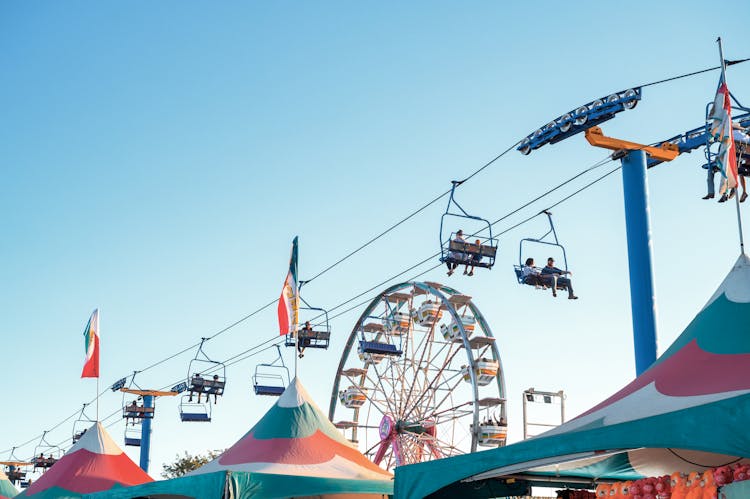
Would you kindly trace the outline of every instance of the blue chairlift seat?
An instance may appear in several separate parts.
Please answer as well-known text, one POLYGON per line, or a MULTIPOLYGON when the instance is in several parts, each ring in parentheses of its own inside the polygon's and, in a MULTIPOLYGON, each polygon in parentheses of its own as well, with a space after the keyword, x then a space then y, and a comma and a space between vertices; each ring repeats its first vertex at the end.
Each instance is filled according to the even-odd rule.
POLYGON ((190 400, 192 394, 190 395, 184 395, 181 400, 179 406, 179 413, 182 422, 211 422, 212 410, 212 406, 210 400, 207 395, 205 402, 194 402, 190 400))
MULTIPOLYGON (((306 348, 314 348, 327 349, 329 346, 331 333, 330 330, 313 329, 309 330, 302 328, 298 330, 300 346, 306 348)), ((295 339, 292 334, 287 334, 285 341, 285 346, 290 347, 295 347, 295 339)))
POLYGON ((466 242, 462 243, 451 239, 449 243, 449 250, 447 254, 440 259, 444 263, 468 264, 479 267, 491 269, 494 264, 497 250, 497 246, 491 245, 479 245, 466 242), (477 260, 476 257, 482 258, 477 260))
MULTIPOLYGON (((525 282, 522 271, 522 267, 518 265, 514 265, 514 270, 519 284, 524 284, 528 285, 535 286, 536 284, 532 282, 525 282)), ((556 288, 559 290, 567 291, 568 287, 565 283, 558 282, 556 288)), ((545 284, 545 288, 550 286, 545 284)), ((543 276, 545 275, 541 274, 543 276)))
POLYGON ((219 377, 216 379, 205 378, 199 375, 195 375, 190 379, 190 383, 188 390, 193 393, 198 393, 211 394, 219 396, 223 394, 226 382, 223 378, 219 377))
POLYGON ((254 387, 255 394, 257 395, 278 396, 282 395, 285 390, 285 387, 267 385, 263 385, 255 384, 254 387))
POLYGON ((140 420, 134 425, 126 425, 124 435, 124 443, 126 446, 137 447, 141 447, 142 425, 140 420))
POLYGON ((124 439, 125 446, 129 446, 140 447, 141 443, 141 438, 139 437, 127 437, 127 435, 124 439))
POLYGON ((401 356, 403 352, 394 345, 393 344, 374 341, 368 341, 360 340, 359 345, 359 351, 362 353, 367 353, 384 355, 395 356, 401 356))
POLYGON ((130 419, 153 419, 154 415, 154 407, 148 407, 127 405, 123 409, 123 418, 130 419))
POLYGON ((190 412, 180 412, 181 421, 186 422, 210 422, 211 420, 210 416, 206 413, 190 412))

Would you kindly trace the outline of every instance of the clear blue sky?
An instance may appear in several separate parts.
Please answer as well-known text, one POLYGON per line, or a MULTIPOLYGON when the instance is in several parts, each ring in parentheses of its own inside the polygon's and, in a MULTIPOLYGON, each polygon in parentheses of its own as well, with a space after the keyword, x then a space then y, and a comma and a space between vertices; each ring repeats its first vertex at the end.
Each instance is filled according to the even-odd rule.
MULTIPOLYGON (((79 380, 83 357, 83 328, 93 308, 101 308, 103 386, 224 328, 279 294, 293 235, 300 235, 300 277, 309 277, 436 195, 550 119, 595 98, 636 85, 717 65, 716 36, 723 36, 727 59, 748 58, 745 2, 632 2, 624 6, 597 2, 221 2, 16 2, 0 4, 0 56, 2 115, 0 122, 0 329, 9 408, 1 417, 0 451, 22 443, 73 413, 96 392, 94 380, 79 380)), ((571 302, 516 285, 512 270, 519 238, 544 232, 542 218, 502 237, 496 269, 469 279, 453 275, 449 284, 474 297, 497 337, 508 383, 511 438, 521 438, 520 393, 527 387, 567 391, 569 414, 581 413, 634 376, 621 180, 617 174, 554 210, 559 234, 565 243, 580 300, 571 302)), ((706 191, 700 151, 649 172, 660 348, 663 352, 709 297, 739 253, 733 207, 699 200, 706 191)), ((605 156, 579 136, 524 157, 514 151, 461 188, 459 197, 466 209, 493 220, 605 156)), ((160 401, 153 439, 152 476, 176 453, 227 447, 246 431, 273 402, 250 394, 254 363, 273 360, 271 353, 231 366, 226 396, 216 406, 214 425, 180 425, 175 401, 160 401)), ((437 251, 440 203, 309 285, 304 296, 315 305, 329 308, 437 251)), ((603 126, 606 134, 650 143, 700 125, 719 76, 716 72, 645 89, 640 105, 603 126)), ((301 377, 321 407, 326 407, 339 356, 359 310, 336 318, 331 350, 305 356, 301 377)), ((205 345, 208 353, 222 360, 275 334, 274 310, 268 310, 205 345)), ((141 386, 162 387, 187 375, 188 354, 139 376, 141 386)), ((750 103, 750 64, 730 68, 728 83, 740 99, 750 103)), ((117 410, 122 398, 108 392, 100 402, 103 416, 117 410)), ((572 191, 574 187, 508 220, 506 227, 572 191)), ((67 441, 72 421, 51 432, 50 441, 67 441)), ((120 422, 109 429, 120 442, 123 428, 120 422)), ((439 269, 423 279, 447 281, 439 269)), ((17 451, 30 457, 34 444, 17 451)))

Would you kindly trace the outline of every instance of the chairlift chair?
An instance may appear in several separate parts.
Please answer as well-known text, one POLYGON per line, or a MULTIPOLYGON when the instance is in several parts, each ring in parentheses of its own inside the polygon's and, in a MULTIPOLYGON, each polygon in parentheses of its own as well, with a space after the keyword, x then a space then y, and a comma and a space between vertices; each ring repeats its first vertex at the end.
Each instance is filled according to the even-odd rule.
POLYGON ((212 405, 209 397, 205 402, 199 402, 192 400, 192 394, 188 395, 182 395, 179 406, 179 413, 182 422, 211 422, 212 412, 212 405))
POLYGON ((278 357, 273 362, 269 363, 257 364, 253 377, 252 376, 255 395, 275 396, 281 396, 290 382, 290 374, 288 368, 285 366, 279 345, 275 345, 278 352, 278 357))
MULTIPOLYGON (((538 238, 525 238, 520 241, 519 246, 519 261, 518 265, 514 265, 514 271, 519 284, 536 285, 532 282, 526 282, 523 275, 524 259, 524 243, 530 243, 558 247, 562 252, 564 267, 563 269, 566 273, 568 268, 566 252, 564 246, 560 244, 558 239, 552 218, 552 212, 545 210, 540 213, 546 214, 550 228, 545 234, 538 238), (549 240, 545 240, 551 234, 555 242, 549 240)), ((567 290, 567 285, 561 283, 557 283, 557 289, 562 290, 567 290)))
MULTIPOLYGON (((440 242, 441 254, 440 261, 443 263, 460 265, 461 264, 477 267, 490 269, 494 266, 498 243, 492 234, 492 224, 486 219, 468 214, 457 202, 454 197, 456 187, 463 182, 453 180, 448 203, 445 213, 441 216, 440 231, 440 242), (451 232, 444 238, 445 217, 461 218, 485 223, 488 235, 479 245, 469 241, 463 243, 455 240, 456 232, 451 232), (458 208, 459 212, 451 212, 452 205, 458 208)), ((484 228, 467 237, 475 237, 479 232, 483 232, 484 228)))
POLYGON ((364 323, 360 330, 360 337, 358 349, 358 353, 362 362, 377 364, 386 356, 401 356, 403 352, 401 347, 402 345, 402 340, 400 335, 390 335, 386 334, 385 329, 381 321, 373 322, 364 323), (394 344, 397 340, 398 344, 394 344))
POLYGON ((216 402, 218 397, 223 395, 226 384, 226 365, 221 362, 215 361, 209 358, 202 348, 203 344, 209 338, 202 338, 194 359, 191 360, 188 368, 187 383, 187 388, 191 396, 196 395, 200 397, 205 394, 207 398, 213 395, 216 402))
POLYGON ((4 471, 11 482, 15 484, 17 482, 23 482, 26 478, 27 472, 27 468, 33 465, 33 463, 23 460, 18 459, 15 455, 15 451, 16 447, 13 447, 10 452, 8 459, 4 461, 0 461, 0 465, 4 466, 4 471))
POLYGON ((31 461, 33 464, 34 469, 40 468, 44 470, 51 468, 57 461, 62 454, 62 451, 59 446, 51 444, 46 440, 46 435, 47 431, 44 431, 39 442, 34 449, 34 456, 31 461))
POLYGON ((310 324, 310 328, 305 327, 306 323, 300 322, 297 327, 297 340, 292 333, 286 335, 285 342, 285 346, 290 347, 307 348, 328 349, 331 335, 331 327, 329 322, 328 313, 325 309, 315 307, 305 306, 298 309, 315 312, 319 312, 319 319, 321 314, 324 321, 310 324), (296 342, 299 341, 299 346, 296 342))
POLYGON ((72 443, 75 444, 91 426, 91 425, 97 421, 91 419, 85 412, 86 407, 90 404, 83 404, 83 406, 76 421, 74 421, 72 435, 72 443))
POLYGON ((126 425, 124 435, 124 443, 126 446, 139 447, 141 446, 142 430, 142 425, 140 419, 137 424, 133 425, 126 425))

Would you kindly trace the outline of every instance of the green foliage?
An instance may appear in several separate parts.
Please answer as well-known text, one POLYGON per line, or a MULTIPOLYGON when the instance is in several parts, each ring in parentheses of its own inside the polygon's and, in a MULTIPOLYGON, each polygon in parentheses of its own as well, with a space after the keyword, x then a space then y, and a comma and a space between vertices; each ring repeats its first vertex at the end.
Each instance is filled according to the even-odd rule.
POLYGON ((205 454, 190 455, 186 450, 183 456, 176 454, 174 462, 162 465, 163 470, 161 476, 166 479, 180 477, 200 467, 219 456, 224 451, 209 451, 205 454))

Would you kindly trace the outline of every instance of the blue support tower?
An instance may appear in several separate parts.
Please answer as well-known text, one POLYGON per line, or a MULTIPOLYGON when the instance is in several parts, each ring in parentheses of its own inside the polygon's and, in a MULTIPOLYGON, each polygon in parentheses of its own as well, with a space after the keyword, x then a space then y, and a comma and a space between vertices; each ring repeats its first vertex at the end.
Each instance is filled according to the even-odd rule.
POLYGON ((622 158, 623 183, 629 268, 631 303, 636 369, 636 374, 639 375, 649 368, 656 359, 657 351, 656 322, 656 308, 652 264, 651 230, 650 226, 647 179, 646 174, 646 152, 642 150, 631 150, 622 158))
MULTIPOLYGON (((140 455, 140 461, 139 466, 144 472, 148 473, 148 470, 150 458, 150 446, 151 426, 152 418, 144 418, 142 425, 140 455)), ((146 408, 154 408, 154 395, 143 395, 143 406, 146 408)))

